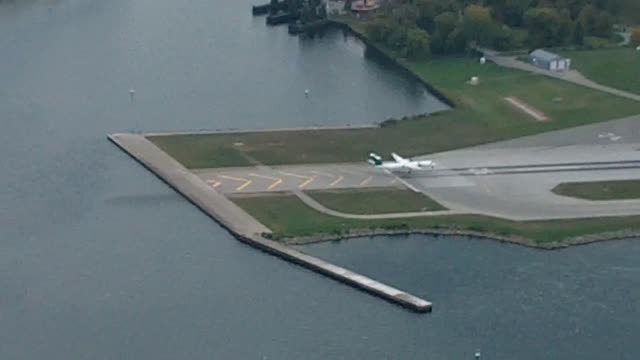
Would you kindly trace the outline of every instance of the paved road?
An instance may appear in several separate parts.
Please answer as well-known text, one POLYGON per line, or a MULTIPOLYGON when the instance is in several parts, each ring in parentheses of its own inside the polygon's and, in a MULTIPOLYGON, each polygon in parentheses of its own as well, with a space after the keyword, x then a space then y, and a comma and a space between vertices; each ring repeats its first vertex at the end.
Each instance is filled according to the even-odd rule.
POLYGON ((638 101, 640 101, 640 95, 620 90, 599 84, 587 78, 576 70, 572 70, 563 72, 556 72, 545 70, 518 60, 512 56, 501 56, 496 51, 485 49, 481 49, 487 59, 500 66, 529 72, 543 75, 577 84, 583 86, 615 95, 638 101))

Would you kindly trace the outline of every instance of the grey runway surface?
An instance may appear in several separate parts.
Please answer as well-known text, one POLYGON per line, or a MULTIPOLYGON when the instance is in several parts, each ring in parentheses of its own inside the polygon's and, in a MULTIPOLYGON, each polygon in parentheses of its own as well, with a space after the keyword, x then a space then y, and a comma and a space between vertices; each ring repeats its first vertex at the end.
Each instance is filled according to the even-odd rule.
POLYGON ((307 190, 357 188, 386 187, 403 187, 403 180, 382 170, 370 167, 364 163, 345 164, 311 165, 274 167, 252 167, 211 169, 195 171, 197 175, 219 191, 226 194, 307 190))
POLYGON ((365 163, 321 164, 268 167, 264 166, 256 167, 212 169, 197 170, 196 174, 223 194, 367 188, 376 187, 405 187, 428 195, 454 212, 481 214, 515 220, 534 220, 631 215, 640 215, 640 200, 590 201, 556 195, 550 191, 560 183, 596 181, 640 179, 640 117, 631 117, 605 123, 558 131, 465 149, 417 157, 415 159, 431 159, 437 163, 434 171, 394 174, 369 166, 365 163))

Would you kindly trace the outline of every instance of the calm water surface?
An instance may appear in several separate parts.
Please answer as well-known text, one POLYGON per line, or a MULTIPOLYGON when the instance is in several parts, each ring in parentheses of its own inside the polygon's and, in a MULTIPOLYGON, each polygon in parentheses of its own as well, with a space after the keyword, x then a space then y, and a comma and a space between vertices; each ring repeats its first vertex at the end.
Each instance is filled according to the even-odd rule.
POLYGON ((639 331, 639 242, 616 242, 554 253, 545 253, 480 241, 410 238, 366 240, 314 246, 306 250, 425 296, 436 303, 436 312, 427 316, 418 316, 240 244, 184 200, 106 141, 108 132, 360 124, 406 114, 445 108, 416 84, 364 57, 362 44, 337 32, 305 41, 286 35, 286 28, 265 28, 262 18, 250 17, 250 0, 189 1, 161 0, 6 0, 0 3, 0 300, 0 359, 394 359, 398 358, 463 359, 479 348, 494 359, 600 359, 604 358, 635 359, 639 331), (128 89, 136 89, 132 102, 128 89))

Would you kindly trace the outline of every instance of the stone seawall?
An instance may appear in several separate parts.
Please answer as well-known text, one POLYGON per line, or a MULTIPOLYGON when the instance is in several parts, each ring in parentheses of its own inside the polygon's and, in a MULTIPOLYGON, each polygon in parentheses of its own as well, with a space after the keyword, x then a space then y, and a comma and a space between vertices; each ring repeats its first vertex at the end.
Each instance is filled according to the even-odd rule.
POLYGON ((261 235, 272 232, 239 207, 207 184, 171 157, 141 135, 129 134, 112 134, 107 138, 194 204, 234 235, 237 239, 250 245, 350 285, 417 312, 431 312, 432 304, 427 301, 351 271, 298 251, 283 244, 265 238, 261 235))

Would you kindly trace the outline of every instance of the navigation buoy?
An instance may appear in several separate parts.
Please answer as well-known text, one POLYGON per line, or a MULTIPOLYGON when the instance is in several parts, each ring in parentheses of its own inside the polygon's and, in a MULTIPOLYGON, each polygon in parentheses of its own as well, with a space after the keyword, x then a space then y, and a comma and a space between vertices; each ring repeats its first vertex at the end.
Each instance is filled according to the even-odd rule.
POLYGON ((307 98, 309 95, 309 89, 305 89, 304 93, 307 98))
POLYGON ((135 94, 135 90, 132 88, 129 90, 130 98, 133 100, 135 94))
POLYGON ((474 355, 476 360, 479 360, 481 356, 480 352, 476 352, 474 355))

